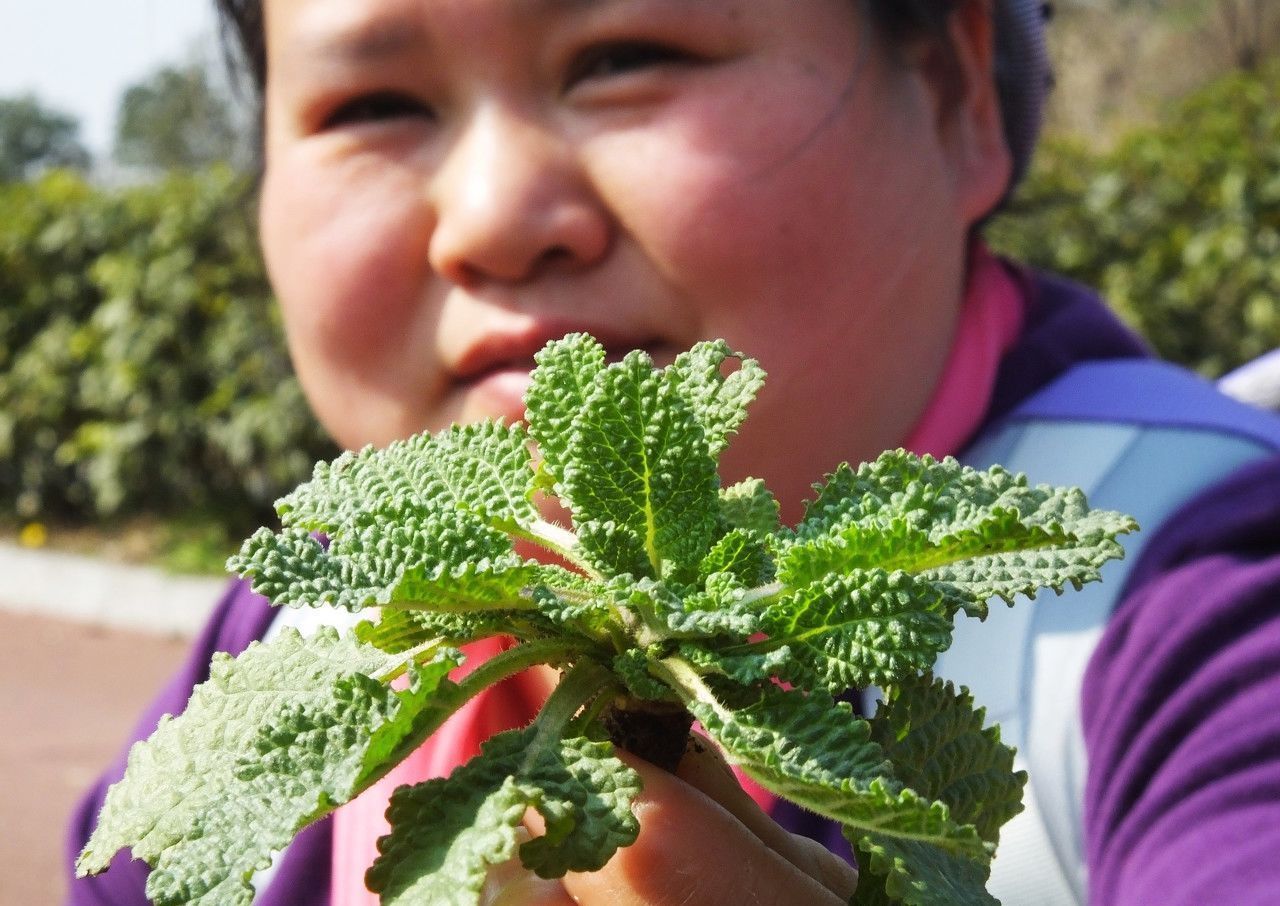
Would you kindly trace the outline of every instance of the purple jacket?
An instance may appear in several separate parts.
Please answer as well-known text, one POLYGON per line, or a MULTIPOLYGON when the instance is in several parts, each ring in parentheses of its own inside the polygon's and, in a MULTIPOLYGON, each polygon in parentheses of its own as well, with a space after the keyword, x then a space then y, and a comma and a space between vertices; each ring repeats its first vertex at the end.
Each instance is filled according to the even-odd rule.
MULTIPOLYGON (((1280 461, 1278 457, 1249 468, 1209 490, 1157 528, 1134 571, 1086 675, 1083 710, 1090 768, 1085 807, 1092 904, 1200 905, 1208 903, 1261 904, 1280 896, 1280 716, 1280 461)), ((1148 355, 1145 349, 1088 291, 1054 278, 1023 273, 1028 308, 1026 328, 1017 346, 1003 359, 987 424, 991 424, 1075 363, 1091 360, 1148 355)), ((267 629, 274 612, 238 583, 229 590, 183 668, 139 722, 134 739, 148 736, 162 713, 179 713, 215 651, 239 652, 267 629)), ((264 906, 321 906, 328 902, 330 831, 326 820, 307 829, 291 846, 267 892, 258 900, 264 906)), ((146 866, 121 853, 104 876, 72 882, 71 905, 143 906, 146 866)), ((80 805, 69 831, 68 849, 72 859, 88 837, 108 785, 124 773, 124 753, 80 805)), ((824 841, 839 853, 849 849, 836 827, 783 802, 774 814, 784 826, 824 841)))

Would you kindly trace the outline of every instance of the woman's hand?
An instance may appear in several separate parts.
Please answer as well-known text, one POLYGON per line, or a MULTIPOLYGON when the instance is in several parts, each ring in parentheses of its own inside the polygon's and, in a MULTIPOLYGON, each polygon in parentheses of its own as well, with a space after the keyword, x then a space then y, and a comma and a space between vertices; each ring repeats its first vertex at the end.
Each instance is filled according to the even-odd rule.
MULTIPOLYGON (((485 906, 698 906, 790 906, 797 903, 837 906, 848 902, 857 884, 857 871, 816 842, 784 831, 748 797, 712 745, 694 736, 674 776, 622 751, 619 756, 641 774, 644 788, 634 805, 642 829, 636 843, 619 851, 602 870, 588 874, 571 874, 556 882, 537 879, 516 863, 494 869, 485 906)), ((526 823, 535 834, 541 831, 540 817, 531 811, 526 823)))

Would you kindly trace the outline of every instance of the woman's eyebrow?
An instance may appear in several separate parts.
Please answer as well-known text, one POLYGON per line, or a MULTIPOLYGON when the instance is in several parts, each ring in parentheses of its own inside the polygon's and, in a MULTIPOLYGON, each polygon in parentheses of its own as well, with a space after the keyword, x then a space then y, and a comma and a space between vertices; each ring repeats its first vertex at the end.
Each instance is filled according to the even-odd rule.
MULTIPOLYGON (((430 37, 420 18, 407 15, 355 23, 345 27, 318 29, 314 32, 297 35, 288 50, 289 56, 304 60, 321 60, 339 62, 362 63, 400 56, 430 43, 430 37)), ((507 0, 515 17, 531 20, 624 6, 635 0, 507 0)), ((690 6, 692 0, 664 0, 674 6, 690 6)))
POLYGON ((510 0, 517 11, 523 14, 537 14, 549 12, 557 12, 576 11, 619 3, 626 0, 510 0))
MULTIPOLYGON (((582 12, 634 4, 637 0, 507 0, 518 15, 532 17, 582 12)), ((709 2, 713 0, 664 0, 660 5, 666 6, 687 7, 709 2)))
POLYGON ((361 23, 344 28, 324 29, 298 35, 290 43, 288 54, 301 60, 361 63, 399 56, 421 46, 428 39, 419 21, 409 16, 361 23))

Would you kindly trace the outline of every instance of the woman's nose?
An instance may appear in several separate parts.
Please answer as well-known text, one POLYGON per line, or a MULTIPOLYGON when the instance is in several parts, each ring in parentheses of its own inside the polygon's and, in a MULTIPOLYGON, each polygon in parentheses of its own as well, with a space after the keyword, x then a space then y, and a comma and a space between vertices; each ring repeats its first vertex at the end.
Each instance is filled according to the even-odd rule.
POLYGON ((606 254, 611 240, 610 218, 570 145, 536 124, 491 107, 475 114, 434 176, 430 192, 436 220, 429 247, 430 266, 457 285, 476 286, 490 281, 511 283, 532 279, 547 271, 571 271, 591 266, 606 254))

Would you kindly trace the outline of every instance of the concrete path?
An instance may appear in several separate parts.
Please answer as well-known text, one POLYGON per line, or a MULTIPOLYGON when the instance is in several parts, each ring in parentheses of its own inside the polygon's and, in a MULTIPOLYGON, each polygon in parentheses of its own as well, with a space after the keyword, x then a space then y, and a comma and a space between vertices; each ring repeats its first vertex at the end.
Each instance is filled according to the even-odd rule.
POLYGON ((116 563, 67 552, 28 549, 0 542, 0 610, 73 621, 98 626, 147 632, 159 635, 192 636, 204 622, 227 580, 222 578, 178 576, 153 567, 116 563))
POLYGON ((119 750, 143 708, 184 657, 190 636, 198 630, 226 583, 223 579, 174 576, 155 569, 105 562, 78 555, 0 544, 0 749, 0 906, 55 906, 65 894, 63 836, 67 815, 81 793, 119 750))
POLYGON ((65 895, 63 837, 68 815, 76 800, 120 748, 144 707, 183 658, 188 644, 186 639, 25 615, 0 612, 0 763, 0 906, 55 906, 65 895))

